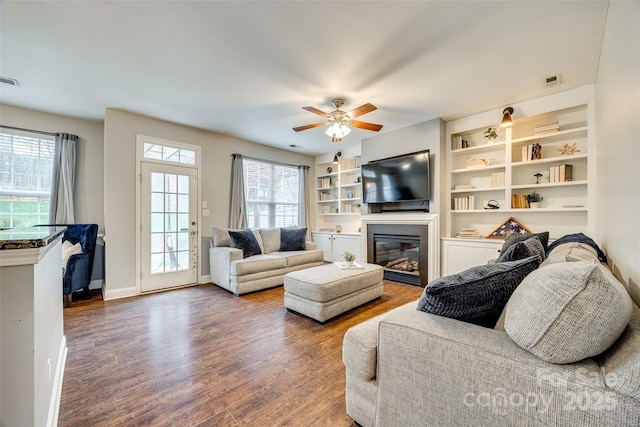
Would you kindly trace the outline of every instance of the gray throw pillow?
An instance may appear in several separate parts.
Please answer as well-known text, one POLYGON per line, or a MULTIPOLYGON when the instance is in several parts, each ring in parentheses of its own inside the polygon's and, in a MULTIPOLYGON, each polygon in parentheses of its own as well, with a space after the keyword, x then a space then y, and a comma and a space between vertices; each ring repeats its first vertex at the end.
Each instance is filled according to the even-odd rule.
POLYGON ((435 279, 426 286, 419 300, 417 309, 426 312, 456 319, 486 327, 494 327, 504 307, 515 289, 525 277, 539 266, 540 260, 536 255, 522 260, 482 265, 471 268, 459 273, 435 279))
POLYGON ((545 251, 538 237, 534 235, 534 236, 522 241, 517 242, 508 247, 506 251, 502 252, 496 262, 514 261, 527 258, 531 256, 538 256, 541 264, 545 258, 545 251))
POLYGON ((517 344, 545 361, 558 364, 571 363, 600 354, 612 345, 628 324, 632 308, 632 303, 626 289, 609 271, 596 260, 560 263, 546 265, 531 273, 514 292, 507 305, 504 326, 507 333, 517 344))
POLYGON ((306 245, 305 240, 306 238, 307 228, 280 228, 280 251, 297 251, 306 249, 306 245))
POLYGON ((262 253, 260 246, 252 230, 247 228, 246 230, 236 231, 229 231, 229 234, 232 241, 234 247, 243 251, 243 259, 254 255, 258 255, 262 253))
POLYGON ((547 250, 549 237, 549 232, 540 232, 542 233, 528 234, 522 234, 514 233, 509 235, 505 241, 501 249, 501 253, 505 252, 510 246, 520 241, 526 240, 534 236, 537 236, 541 243, 545 251, 547 250))

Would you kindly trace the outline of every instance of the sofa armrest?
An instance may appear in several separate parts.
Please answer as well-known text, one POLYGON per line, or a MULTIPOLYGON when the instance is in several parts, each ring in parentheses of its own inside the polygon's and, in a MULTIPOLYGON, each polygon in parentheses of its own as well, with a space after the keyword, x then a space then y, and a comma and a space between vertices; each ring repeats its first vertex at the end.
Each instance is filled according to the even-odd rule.
POLYGON ((317 248, 317 246, 315 242, 307 241, 305 243, 305 249, 308 250, 316 250, 317 248))
POLYGON ((416 311, 395 311, 380 321, 378 344, 378 392, 376 421, 378 425, 442 425, 446 424, 485 425, 530 425, 532 419, 543 425, 569 425, 580 425, 586 417, 598 425, 612 425, 612 420, 635 420, 634 403, 605 387, 598 366, 592 359, 565 365, 556 365, 542 360, 515 344, 505 332, 486 328, 452 319, 416 311), (603 397, 602 405, 592 405, 586 412, 578 408, 567 408, 571 403, 571 392, 576 398, 588 393, 588 398, 603 397))
POLYGON ((230 282, 231 262, 237 260, 243 259, 243 251, 237 248, 225 247, 209 247, 210 270, 211 280, 215 284, 230 290, 230 282))

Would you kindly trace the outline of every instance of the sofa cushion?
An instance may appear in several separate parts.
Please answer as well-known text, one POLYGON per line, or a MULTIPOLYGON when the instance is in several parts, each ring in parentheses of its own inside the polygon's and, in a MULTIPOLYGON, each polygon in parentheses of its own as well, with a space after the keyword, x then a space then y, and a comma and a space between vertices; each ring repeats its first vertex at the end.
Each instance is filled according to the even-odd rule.
POLYGON ((285 269, 287 266, 286 258, 267 254, 265 255, 255 255, 249 258, 244 258, 241 260, 231 262, 230 275, 240 276, 250 274, 258 273, 270 270, 279 269, 285 269))
POLYGON ((232 241, 234 247, 243 251, 243 258, 247 258, 254 255, 258 255, 262 253, 260 246, 252 230, 246 229, 247 230, 235 231, 229 231, 229 234, 232 241))
POLYGON ((280 252, 289 251, 297 251, 306 249, 305 244, 305 240, 307 232, 307 228, 280 228, 280 252))
POLYGON ((283 256, 287 261, 287 267, 292 267, 307 264, 319 262, 323 262, 324 258, 323 251, 319 250, 305 250, 303 251, 298 251, 280 252, 272 253, 272 255, 283 256))
POLYGON ((628 325, 614 345, 605 353, 602 365, 602 372, 607 386, 623 394, 640 401, 640 309, 634 304, 631 317, 628 325))
POLYGON ((494 326, 510 296, 523 279, 541 264, 538 255, 521 260, 482 265, 468 269, 459 273, 435 279, 426 286, 418 302, 418 310, 464 321, 482 326, 490 327, 494 326))
POLYGON ((266 253, 278 252, 280 249, 280 228, 260 228, 259 232, 261 236, 263 244, 263 252, 266 253))
POLYGON ((502 251, 497 261, 498 262, 514 261, 527 258, 531 256, 538 256, 540 263, 544 262, 545 255, 545 251, 542 244, 537 236, 534 235, 528 239, 519 241, 511 245, 504 251, 502 251))
POLYGON ((555 246, 552 250, 547 253, 546 258, 542 264, 542 265, 546 265, 561 262, 573 262, 589 260, 598 260, 599 258, 597 251, 591 246, 587 244, 578 242, 570 242, 555 246))
POLYGON ((549 232, 542 232, 540 233, 531 234, 525 233, 526 234, 513 233, 508 236, 503 245, 500 252, 501 253, 505 252, 510 246, 518 242, 526 240, 534 236, 538 237, 545 251, 547 250, 549 237, 549 232))
POLYGON ((519 345, 545 361, 561 364, 574 362, 600 354, 615 342, 627 325, 631 314, 632 302, 623 285, 614 278, 610 271, 601 265, 597 260, 553 264, 544 266, 530 274, 516 290, 507 304, 504 327, 508 335, 519 345))

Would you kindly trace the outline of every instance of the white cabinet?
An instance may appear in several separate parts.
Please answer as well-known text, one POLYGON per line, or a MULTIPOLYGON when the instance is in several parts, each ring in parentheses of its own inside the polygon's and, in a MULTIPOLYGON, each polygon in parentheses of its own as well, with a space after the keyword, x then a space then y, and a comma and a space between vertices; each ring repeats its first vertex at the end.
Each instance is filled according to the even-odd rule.
POLYGON ((361 255, 361 238, 360 234, 347 234, 324 232, 312 232, 313 241, 317 244, 317 249, 324 251, 324 260, 328 262, 342 261, 344 253, 348 251, 356 254, 356 262, 366 262, 361 255))
POLYGON ((468 240, 453 238, 442 238, 443 269, 443 275, 447 275, 454 274, 475 266, 485 264, 491 259, 495 259, 499 256, 499 252, 504 242, 501 240, 494 241, 488 240, 468 240))

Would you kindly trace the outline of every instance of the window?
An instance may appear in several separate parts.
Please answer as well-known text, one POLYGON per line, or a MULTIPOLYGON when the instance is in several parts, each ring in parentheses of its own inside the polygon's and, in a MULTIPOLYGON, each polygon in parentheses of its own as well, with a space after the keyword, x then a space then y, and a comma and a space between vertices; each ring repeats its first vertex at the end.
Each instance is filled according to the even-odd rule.
POLYGON ((195 165, 195 161, 196 155, 195 151, 182 148, 180 148, 154 143, 144 142, 143 149, 143 156, 145 159, 160 160, 167 162, 178 163, 188 165, 195 165))
POLYGON ((49 207, 51 187, 55 141, 52 137, 34 137, 2 132, 0 136, 0 228, 11 228, 30 227, 36 224, 45 224, 49 222, 49 207))
POLYGON ((243 163, 243 168, 245 188, 245 195, 247 206, 247 224, 249 228, 267 228, 297 226, 299 208, 298 204, 299 184, 298 167, 271 163, 263 161, 252 160, 244 158, 243 163))

